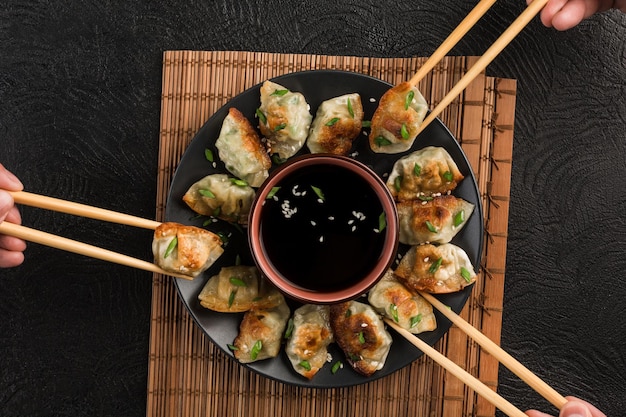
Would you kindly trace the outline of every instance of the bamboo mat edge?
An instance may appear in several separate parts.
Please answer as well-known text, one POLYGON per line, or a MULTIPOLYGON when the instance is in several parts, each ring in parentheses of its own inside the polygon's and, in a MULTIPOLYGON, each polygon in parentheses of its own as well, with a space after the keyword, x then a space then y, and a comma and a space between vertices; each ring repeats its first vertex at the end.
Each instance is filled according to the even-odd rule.
MULTIPOLYGON (((156 275, 153 280, 147 410, 149 416, 226 414, 231 415, 355 415, 359 413, 393 416, 416 415, 454 416, 461 415, 494 416, 495 409, 425 357, 388 377, 347 389, 317 390, 287 386, 254 374, 239 366, 224 355, 202 334, 179 301, 173 283, 167 278, 156 275)), ((425 58, 377 58, 220 51, 166 51, 163 56, 162 98, 157 201, 157 219, 162 219, 169 183, 179 160, 192 137, 207 118, 233 96, 261 81, 283 73, 309 69, 338 69, 364 73, 394 83, 410 78, 425 58)), ((489 77, 481 74, 440 117, 459 140, 473 168, 481 191, 486 228, 480 279, 461 315, 498 343, 501 329, 507 233, 516 85, 516 81, 489 77)), ((435 346, 488 385, 497 388, 498 364, 455 327, 435 346)), ((446 57, 420 85, 420 90, 433 106, 476 60, 472 57, 446 57)))

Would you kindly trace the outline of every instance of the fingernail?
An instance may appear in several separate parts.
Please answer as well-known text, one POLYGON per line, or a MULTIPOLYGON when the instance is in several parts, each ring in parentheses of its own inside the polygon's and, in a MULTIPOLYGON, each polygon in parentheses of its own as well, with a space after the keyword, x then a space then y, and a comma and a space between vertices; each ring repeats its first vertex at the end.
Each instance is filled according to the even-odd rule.
POLYGON ((4 167, 2 166, 3 169, 5 173, 6 178, 14 185, 18 188, 23 188, 23 185, 17 176, 16 176, 10 171, 4 167))
POLYGON ((560 417, 590 417, 590 413, 587 407, 583 404, 575 401, 571 401, 567 403, 563 407, 559 416, 560 417))

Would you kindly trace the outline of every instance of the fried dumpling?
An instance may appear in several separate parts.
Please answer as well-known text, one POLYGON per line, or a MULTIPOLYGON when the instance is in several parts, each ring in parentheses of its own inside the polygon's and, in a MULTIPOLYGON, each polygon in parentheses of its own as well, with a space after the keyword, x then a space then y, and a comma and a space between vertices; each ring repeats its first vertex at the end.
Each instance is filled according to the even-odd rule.
POLYGON ((347 361, 355 370, 363 375, 368 376, 383 368, 392 343, 392 337, 385 329, 383 321, 371 305, 355 301, 330 305, 330 323, 336 341, 346 356, 347 361))
POLYGON ((226 174, 211 174, 194 183, 188 190, 183 197, 183 201, 195 212, 199 214, 218 218, 230 222, 235 222, 241 224, 247 224, 250 209, 255 196, 255 190, 247 185, 241 184, 233 178, 229 178, 226 174))
POLYGON ((230 108, 228 113, 223 122, 221 129, 220 134, 215 143, 220 158, 224 163, 227 170, 237 177, 247 182, 251 187, 259 187, 268 176, 268 170, 271 165, 271 161, 265 147, 261 141, 260 137, 254 128, 243 114, 235 108, 230 108))
POLYGON ((410 149, 418 133, 420 127, 428 111, 428 105, 425 99, 417 88, 412 86, 407 82, 403 82, 388 90, 381 98, 371 121, 371 131, 369 137, 370 147, 374 152, 387 154, 404 152, 410 149))
POLYGON ((381 279, 368 293, 368 301, 375 309, 386 317, 394 321, 401 327, 414 334, 435 330, 437 326, 436 320, 431 304, 418 294, 413 293, 406 288, 395 276, 394 272, 390 268, 381 279))
POLYGON ((203 307, 220 312, 241 312, 256 308, 264 308, 276 306, 283 298, 278 290, 261 277, 255 266, 235 266, 223 267, 218 274, 209 279, 198 296, 199 302, 203 307))
POLYGON ((397 209, 399 221, 399 241, 404 244, 415 245, 422 243, 448 243, 463 228, 473 211, 474 205, 460 198, 450 195, 445 195, 423 200, 403 201, 397 203, 397 209))
POLYGON ((453 159, 445 149, 440 147, 429 146, 402 157, 395 163, 387 181, 387 185, 394 197, 399 201, 412 200, 447 193, 455 189, 459 182, 464 178, 453 159))
POLYGON ((152 246, 155 263, 164 270, 194 277, 200 274, 212 265, 223 252, 222 241, 218 235, 201 228, 170 222, 160 224, 155 230, 152 246))
POLYGON ((330 327, 329 316, 329 306, 325 305, 321 305, 305 304, 294 311, 293 320, 293 329, 285 348, 288 357, 295 371, 302 375, 308 379, 312 379, 328 360, 328 354, 327 347, 333 340, 333 334, 330 327))
POLYGON ((234 347, 234 355, 241 363, 248 363, 275 357, 277 356, 280 350, 282 342, 284 330, 290 316, 290 310, 283 298, 283 301, 271 308, 253 308, 245 313, 239 328, 239 332, 233 343, 234 347))
POLYGON ((279 158, 286 159, 297 153, 303 146, 308 135, 312 119, 309 106, 305 98, 301 93, 293 92, 278 84, 268 80, 263 83, 260 90, 260 96, 261 104, 257 112, 259 119, 259 129, 266 139, 270 155, 278 154, 279 158))
POLYGON ((469 258, 463 249, 453 244, 448 243, 437 246, 430 244, 417 245, 409 249, 400 262, 395 272, 400 281, 411 290, 433 293, 447 293, 459 291, 476 281, 477 276, 469 258))
POLYGON ((353 142, 361 132, 363 115, 363 107, 359 93, 353 93, 332 98, 325 101, 319 106, 312 124, 307 141, 307 146, 311 153, 329 153, 341 155, 346 155, 352 147, 353 142))

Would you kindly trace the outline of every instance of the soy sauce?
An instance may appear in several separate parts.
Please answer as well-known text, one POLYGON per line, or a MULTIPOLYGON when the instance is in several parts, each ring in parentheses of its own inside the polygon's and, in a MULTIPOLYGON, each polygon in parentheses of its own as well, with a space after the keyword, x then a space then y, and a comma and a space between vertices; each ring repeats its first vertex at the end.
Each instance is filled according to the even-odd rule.
POLYGON ((384 210, 375 193, 363 179, 346 168, 333 165, 312 165, 282 179, 277 185, 278 189, 271 198, 265 200, 262 210, 260 233, 261 245, 274 267, 282 276, 293 284, 311 291, 325 291, 342 289, 365 277, 377 262, 383 249, 385 238, 384 230, 378 230, 381 226, 379 220, 384 210))

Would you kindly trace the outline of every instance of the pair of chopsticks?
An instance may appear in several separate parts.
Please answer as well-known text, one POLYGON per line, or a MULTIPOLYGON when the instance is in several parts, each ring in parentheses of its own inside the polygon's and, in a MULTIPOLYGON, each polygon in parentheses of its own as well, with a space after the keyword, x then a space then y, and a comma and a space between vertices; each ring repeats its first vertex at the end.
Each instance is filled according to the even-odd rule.
MULTIPOLYGON (((145 261, 112 251, 84 243, 4 221, 0 223, 0 234, 11 235, 25 240, 82 255, 135 268, 180 278, 191 279, 191 277, 166 271, 151 262, 145 261)), ((154 230, 160 223, 156 221, 104 209, 31 193, 20 191, 18 192, 9 192, 16 203, 104 221, 154 230)))
MULTIPOLYGON (((501 363, 557 408, 561 409, 567 401, 565 398, 500 347, 430 294, 420 292, 421 295, 446 317, 501 363)), ((419 132, 423 131, 488 65, 543 8, 549 0, 534 0, 477 61, 429 114, 422 123, 419 132)), ((392 320, 385 318, 386 323, 433 360, 499 409, 511 417, 527 417, 527 415, 469 373, 413 334, 402 328, 392 320)), ((495 2, 495 0, 481 0, 475 7, 439 47, 409 81, 414 88, 473 26, 495 2)))

